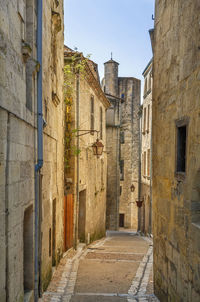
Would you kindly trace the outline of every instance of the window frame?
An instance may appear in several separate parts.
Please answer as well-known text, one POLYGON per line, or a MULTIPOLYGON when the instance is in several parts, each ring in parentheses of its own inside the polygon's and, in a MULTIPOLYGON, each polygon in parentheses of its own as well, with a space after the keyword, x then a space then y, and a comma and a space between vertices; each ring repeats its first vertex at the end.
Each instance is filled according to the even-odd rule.
POLYGON ((120 181, 124 181, 124 161, 122 158, 120 161, 120 181))
POLYGON ((178 179, 182 180, 186 177, 187 169, 187 158, 188 140, 188 133, 189 121, 189 117, 184 117, 180 119, 175 121, 175 175, 178 179), (182 127, 186 127, 186 134, 185 151, 185 171, 178 171, 178 129, 182 127))
POLYGON ((94 135, 94 130, 93 132, 94 128, 94 122, 95 124, 94 117, 94 97, 95 96, 91 95, 90 100, 90 130, 91 130, 90 134, 93 135, 94 135))

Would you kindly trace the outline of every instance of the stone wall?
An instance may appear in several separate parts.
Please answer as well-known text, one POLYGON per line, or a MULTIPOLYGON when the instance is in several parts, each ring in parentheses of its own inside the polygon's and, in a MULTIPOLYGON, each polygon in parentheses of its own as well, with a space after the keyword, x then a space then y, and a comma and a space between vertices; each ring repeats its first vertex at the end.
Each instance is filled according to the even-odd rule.
POLYGON ((200 258, 200 216, 199 212, 200 204, 200 192, 199 188, 200 178, 200 144, 199 140, 200 134, 200 122, 199 118, 200 108, 200 73, 199 26, 200 2, 197 0, 177 1, 156 1, 155 26, 154 64, 153 77, 154 81, 153 88, 153 210, 154 260, 154 274, 155 294, 163 301, 185 301, 196 302, 200 300, 200 272, 199 268, 200 258), (186 128, 186 146, 179 136, 181 126, 186 128), (186 157, 182 156, 177 144, 182 146, 186 153, 186 157), (181 161, 187 165, 180 168, 177 162, 181 155, 181 161))
POLYGON ((143 73, 144 79, 144 92, 142 109, 141 128, 141 194, 140 198, 143 199, 143 204, 141 210, 141 221, 140 230, 146 234, 151 232, 151 173, 151 155, 152 123, 152 62, 151 60, 143 73))
MULTIPOLYGON (((34 209, 35 193, 34 189, 35 183, 34 174, 37 157, 37 134, 36 130, 37 124, 37 68, 36 37, 37 21, 35 1, 12 0, 0 2, 0 127, 0 171, 0 224, 0 291, 1 301, 17 302, 24 300, 24 290, 33 290, 34 286, 33 252, 34 248, 34 209), (32 49, 29 59, 22 55, 24 42, 28 43, 32 49), (28 254, 26 247, 30 247, 28 254), (27 262, 28 258, 32 261, 27 262), (27 282, 23 281, 25 277, 27 282)), ((58 209, 57 243, 56 248, 62 250, 62 222, 60 218, 62 214, 63 188, 63 136, 62 132, 63 122, 62 72, 63 60, 63 25, 57 39, 57 54, 61 53, 57 63, 59 81, 57 85, 57 94, 61 102, 56 108, 52 99, 52 91, 55 86, 51 80, 51 68, 54 64, 51 55, 52 38, 51 33, 51 8, 55 10, 55 1, 49 1, 44 3, 43 41, 45 41, 43 49, 43 94, 44 116, 48 126, 44 129, 44 166, 42 172, 43 176, 42 203, 43 214, 42 221, 42 230, 43 234, 42 241, 43 276, 42 283, 47 284, 47 276, 51 270, 50 265, 51 261, 48 255, 49 245, 47 231, 51 225, 50 206, 53 198, 58 198, 58 209), (45 266, 48 262, 49 267, 45 266)), ((61 0, 58 9, 61 16, 61 25, 63 14, 61 0)))
POLYGON ((63 212, 64 190, 64 113, 63 90, 63 69, 64 63, 63 54, 64 50, 63 27, 63 1, 59 1, 58 7, 55 0, 49 0, 44 3, 43 24, 43 28, 44 32, 43 37, 43 111, 46 124, 44 131, 44 164, 42 170, 42 220, 41 224, 42 240, 42 265, 41 269, 42 279, 42 289, 46 288, 51 277, 52 267, 57 265, 63 252, 63 212), (53 242, 54 238, 54 226, 55 228, 55 246, 53 242), (49 236, 51 231, 51 243, 49 236), (48 249, 51 244, 51 251, 48 249))
POLYGON ((118 230, 119 222, 119 193, 120 195, 119 188, 120 181, 119 160, 119 145, 120 131, 119 127, 109 127, 108 124, 106 128, 107 144, 108 163, 107 184, 107 193, 106 216, 106 228, 109 229, 114 230, 118 230))
MULTIPOLYGON (((35 98, 32 99, 32 107, 30 111, 27 107, 26 94, 26 74, 27 66, 22 55, 22 40, 26 40, 26 34, 25 30, 27 29, 25 4, 23 1, 1 1, 0 6, 0 102, 0 126, 1 130, 0 139, 0 190, 1 194, 0 201, 0 221, 1 225, 0 238, 0 291, 1 301, 23 301, 24 292, 23 277, 23 242, 24 214, 26 209, 34 204, 34 169, 35 147, 35 98)), ((33 63, 32 68, 32 82, 35 83, 36 71, 33 63)), ((32 46, 32 51, 31 58, 35 59, 35 48, 32 46)), ((33 277, 33 267, 29 266, 31 277, 33 277)), ((33 224, 31 237, 33 238, 33 224)), ((31 18, 35 23, 35 17, 31 18)))
POLYGON ((120 161, 123 160, 124 162, 124 177, 120 179, 121 193, 120 197, 119 210, 119 214, 124 214, 124 227, 133 229, 137 230, 138 224, 138 209, 135 201, 138 199, 139 173, 139 145, 140 127, 139 123, 140 121, 139 117, 140 101, 140 80, 133 78, 119 78, 119 96, 124 99, 121 106, 121 125, 120 130, 124 137, 124 141, 121 145, 120 156, 120 161), (134 185, 134 192, 131 191, 131 186, 134 185))
POLYGON ((67 194, 73 194, 74 206, 74 230, 73 234, 76 246, 77 241, 89 243, 105 235, 106 215, 106 199, 107 181, 106 177, 107 171, 107 158, 106 135, 106 111, 109 106, 109 103, 102 91, 98 79, 91 73, 91 69, 94 63, 86 65, 84 71, 85 75, 81 74, 78 82, 76 77, 75 84, 74 95, 72 103, 71 118, 71 124, 70 128, 78 130, 76 134, 72 135, 71 150, 71 158, 69 162, 69 168, 66 170, 67 194), (104 146, 103 152, 101 156, 97 156, 93 154, 92 146, 96 141, 98 137, 104 146), (94 103, 93 112, 94 127, 91 127, 91 99, 94 103), (79 88, 79 101, 77 98, 77 84, 79 88), (79 147, 77 145, 77 135, 79 135, 79 147), (77 151, 80 150, 80 154, 75 154, 73 150, 77 151), (77 199, 77 189, 78 188, 79 195, 77 199), (77 110, 80 114, 78 119, 77 110), (95 132, 102 130, 102 136, 100 132, 95 132), (93 128, 94 132, 89 131, 93 128))
POLYGON ((123 227, 137 229, 138 223, 138 210, 135 201, 138 197, 139 179, 139 150, 140 122, 139 118, 140 96, 140 80, 130 77, 118 77, 118 63, 111 59, 105 63, 105 77, 102 82, 104 90, 111 103, 111 107, 108 109, 106 122, 107 128, 107 133, 108 161, 108 174, 107 211, 107 228, 112 229, 118 229, 119 225, 119 216, 123 216, 123 227), (131 193, 131 186, 134 186, 134 191, 131 193))

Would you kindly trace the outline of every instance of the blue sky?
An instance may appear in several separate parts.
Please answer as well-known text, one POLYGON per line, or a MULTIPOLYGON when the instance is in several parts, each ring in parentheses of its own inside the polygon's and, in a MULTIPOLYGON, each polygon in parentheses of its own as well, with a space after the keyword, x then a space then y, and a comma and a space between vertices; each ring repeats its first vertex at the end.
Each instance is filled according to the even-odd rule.
POLYGON ((120 63, 119 68, 119 76, 131 76, 142 79, 142 72, 152 56, 150 40, 148 30, 153 27, 152 13, 154 15, 154 0, 64 0, 65 36, 65 44, 72 48, 77 47, 84 55, 91 54, 91 59, 98 64, 101 79, 104 73, 104 68, 103 63, 110 59, 111 53, 113 51, 113 59, 120 63))

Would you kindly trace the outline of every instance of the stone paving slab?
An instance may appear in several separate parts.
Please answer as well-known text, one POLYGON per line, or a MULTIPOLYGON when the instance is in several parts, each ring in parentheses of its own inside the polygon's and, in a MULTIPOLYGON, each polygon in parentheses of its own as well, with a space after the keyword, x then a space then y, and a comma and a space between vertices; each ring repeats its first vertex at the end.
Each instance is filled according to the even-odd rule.
POLYGON ((116 297, 111 297, 105 296, 107 297, 99 296, 83 296, 77 295, 79 296, 73 296, 70 301, 71 302, 127 302, 127 298, 118 297, 114 296, 116 297))
POLYGON ((136 254, 118 253, 105 253, 101 252, 101 253, 94 252, 90 252, 86 255, 86 259, 99 259, 106 260, 110 259, 113 260, 129 260, 138 261, 142 261, 143 255, 144 254, 136 254))
POLYGON ((84 261, 80 261, 79 266, 77 279, 75 288, 75 292, 83 292, 112 293, 119 292, 126 293, 128 290, 137 270, 139 263, 135 262, 116 262, 112 263, 104 261, 102 262, 92 262, 86 259, 84 261))

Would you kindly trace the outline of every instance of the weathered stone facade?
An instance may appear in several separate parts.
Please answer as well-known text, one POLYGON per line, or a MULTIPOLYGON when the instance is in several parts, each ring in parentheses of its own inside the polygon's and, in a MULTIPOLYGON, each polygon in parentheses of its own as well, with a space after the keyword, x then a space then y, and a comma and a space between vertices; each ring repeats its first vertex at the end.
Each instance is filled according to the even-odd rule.
POLYGON ((107 96, 111 103, 111 107, 107 110, 107 132, 108 164, 108 172, 107 177, 108 181, 107 200, 107 228, 112 229, 118 229, 119 225, 128 228, 137 229, 138 225, 138 210, 135 202, 138 197, 139 171, 139 118, 140 96, 140 80, 130 77, 118 77, 118 63, 111 59, 105 63, 105 76, 103 82, 103 88, 107 96), (131 190, 131 186, 133 186, 133 193, 131 190))
POLYGON ((200 26, 199 22, 200 10, 200 2, 197 0, 177 1, 156 1, 154 44, 153 83, 153 224, 154 246, 154 268, 155 294, 163 301, 182 301, 195 302, 200 301, 200 212, 200 104, 200 61, 199 36, 200 26))
MULTIPOLYGON (((83 68, 83 72, 75 75, 75 82, 70 120, 70 129, 75 130, 75 133, 72 138, 71 153, 71 158, 66 173, 66 195, 72 194, 74 202, 74 229, 73 234, 76 247, 77 241, 89 243, 96 239, 98 239, 105 235, 106 196, 107 182, 106 176, 107 172, 106 123, 106 110, 110 105, 101 88, 96 64, 90 60, 86 60, 83 68), (96 142, 97 138, 104 144, 104 150, 101 156, 94 155, 92 145, 96 142), (76 155, 73 151, 74 149, 78 151, 76 155)), ((66 62, 73 55, 80 57, 80 60, 85 60, 81 53, 77 53, 66 47, 65 48, 65 58, 66 62)))
MULTIPOLYGON (((37 24, 37 12, 36 1, 11 0, 0 2, 0 129, 0 225, 0 301, 17 302, 24 301, 24 293, 28 292, 26 299, 33 301, 34 277, 34 255, 35 247, 34 234, 35 186, 35 165, 37 161, 37 72, 40 67, 37 62, 36 36, 37 24)), ((63 64, 63 12, 62 1, 49 0, 44 2, 43 9, 43 108, 46 124, 43 135, 44 141, 44 164, 41 172, 42 178, 40 197, 41 202, 40 207, 41 217, 40 260, 41 264, 40 279, 41 290, 46 287, 51 276, 52 256, 50 252, 52 240, 49 236, 52 225, 52 203, 56 198, 56 237, 55 252, 57 261, 62 253, 63 227, 62 219, 63 211, 63 92, 62 70, 63 64), (56 51, 52 56, 52 47, 56 51), (59 81, 55 81, 55 77, 59 77, 59 81), (58 101, 55 104, 55 95, 58 101), (56 11, 57 21, 54 16, 56 11)))
POLYGON ((141 127, 141 191, 140 200, 143 201, 142 206, 140 210, 140 223, 139 230, 146 234, 151 234, 151 220, 152 222, 151 215, 152 211, 151 190, 151 153, 152 131, 152 59, 145 69, 143 73, 144 79, 144 90, 142 110, 141 127))

